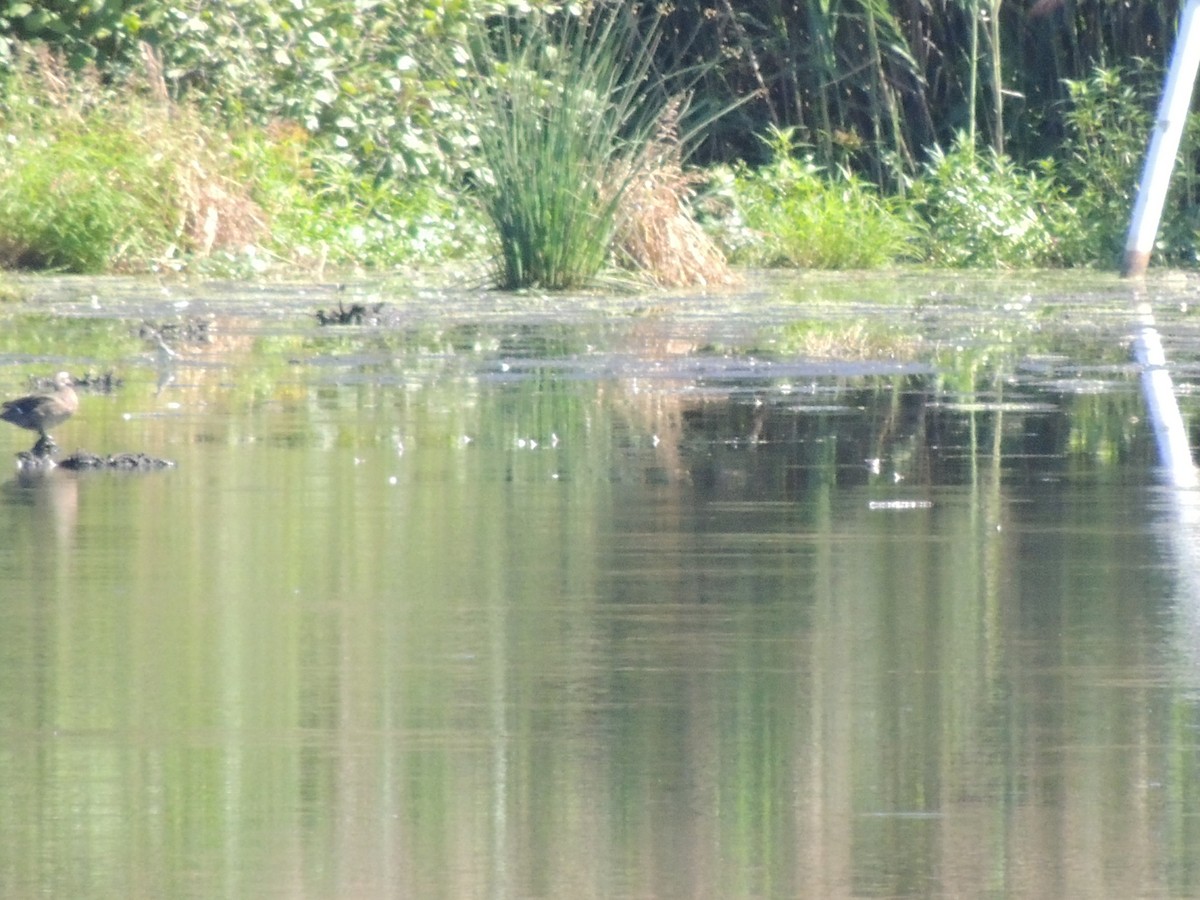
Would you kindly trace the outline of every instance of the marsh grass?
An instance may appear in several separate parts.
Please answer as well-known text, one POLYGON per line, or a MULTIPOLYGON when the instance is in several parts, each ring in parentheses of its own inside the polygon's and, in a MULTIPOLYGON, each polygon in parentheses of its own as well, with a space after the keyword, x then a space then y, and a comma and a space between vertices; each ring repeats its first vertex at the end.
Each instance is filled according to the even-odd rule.
POLYGON ((591 283, 606 264, 626 192, 644 171, 646 147, 653 137, 662 103, 656 103, 653 76, 654 28, 639 20, 633 5, 600 1, 582 8, 514 7, 478 26, 469 41, 468 108, 477 136, 484 169, 477 186, 483 207, 493 227, 497 244, 495 282, 502 288, 566 289, 591 283))
POLYGON ((0 148, 0 267, 84 272, 127 270, 180 262, 182 255, 203 256, 217 249, 251 242, 265 229, 264 215, 235 177, 227 141, 205 127, 190 109, 169 102, 155 56, 146 50, 144 70, 137 81, 114 86, 92 71, 72 72, 45 49, 25 51, 11 69, 3 91, 0 119, 5 139, 0 148))

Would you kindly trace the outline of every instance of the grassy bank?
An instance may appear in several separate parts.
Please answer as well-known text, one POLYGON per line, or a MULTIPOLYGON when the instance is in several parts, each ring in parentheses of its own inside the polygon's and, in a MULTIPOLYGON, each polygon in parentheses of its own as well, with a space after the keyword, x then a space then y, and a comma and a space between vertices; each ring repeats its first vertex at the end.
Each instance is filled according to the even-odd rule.
POLYGON ((75 73, 44 48, 24 48, 3 82, 0 124, 0 268, 94 273, 180 270, 247 275, 274 269, 316 275, 326 268, 381 268, 447 260, 480 252, 486 236, 478 213, 446 185, 433 178, 385 179, 367 177, 343 158, 324 152, 304 127, 283 121, 234 128, 197 105, 170 99, 157 57, 148 52, 142 67, 117 84, 89 67, 75 73))
MULTIPOLYGON (((307 277, 354 267, 375 270, 494 258, 498 285, 558 288, 585 284, 607 269, 624 266, 665 284, 720 281, 720 253, 735 265, 863 269, 905 263, 959 267, 1110 266, 1116 263, 1149 125, 1146 97, 1132 90, 1119 71, 1097 70, 1089 80, 1071 83, 1070 155, 1023 165, 962 135, 949 148, 929 147, 919 170, 886 194, 845 167, 822 166, 793 128, 766 128, 761 136, 764 164, 735 163, 688 171, 669 102, 645 107, 637 91, 650 69, 649 49, 626 25, 600 20, 613 44, 601 53, 576 51, 601 44, 566 29, 539 36, 511 30, 464 65, 461 84, 470 85, 463 112, 479 138, 439 171, 402 174, 365 171, 352 155, 334 151, 300 123, 280 118, 231 126, 227 118, 171 95, 157 55, 146 49, 141 64, 116 80, 87 67, 74 71, 45 49, 25 48, 12 60, 0 91, 0 267, 89 272, 180 270, 238 276, 272 271, 307 277), (625 62, 630 46, 644 46, 632 70, 625 62)), ((1196 216, 1189 201, 1198 180, 1185 169, 1166 217, 1158 258, 1175 266, 1195 263, 1196 216)))

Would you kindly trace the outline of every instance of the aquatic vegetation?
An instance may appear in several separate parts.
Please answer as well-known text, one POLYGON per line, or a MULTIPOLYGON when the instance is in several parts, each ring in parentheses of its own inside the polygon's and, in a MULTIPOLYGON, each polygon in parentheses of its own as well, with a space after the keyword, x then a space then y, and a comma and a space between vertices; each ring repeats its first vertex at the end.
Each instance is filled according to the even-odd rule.
POLYGON ((935 265, 999 268, 1018 266, 1044 266, 1062 262, 1059 236, 1074 225, 1065 193, 1052 177, 1017 167, 1011 159, 990 149, 976 149, 961 135, 948 152, 936 147, 910 194, 910 201, 928 224, 927 261, 935 265))

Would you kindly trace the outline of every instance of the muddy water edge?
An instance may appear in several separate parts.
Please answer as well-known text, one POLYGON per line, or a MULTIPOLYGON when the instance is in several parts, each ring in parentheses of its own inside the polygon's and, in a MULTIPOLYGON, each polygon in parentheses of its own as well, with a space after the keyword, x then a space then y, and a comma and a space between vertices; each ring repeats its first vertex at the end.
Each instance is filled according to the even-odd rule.
POLYGON ((111 897, 1099 897, 1200 896, 1200 495, 1163 484, 1130 349, 1137 303, 1151 304, 1193 446, 1200 441, 1200 317, 1195 276, 1158 275, 1137 283, 1088 274, 750 275, 734 292, 520 296, 385 278, 324 285, 38 278, 17 283, 27 298, 0 305, 0 395, 16 396, 60 369, 98 381, 55 437, 62 452, 143 453, 176 461, 169 471, 17 473, 28 433, 0 431, 0 455, 15 462, 0 484, 0 896, 111 897))

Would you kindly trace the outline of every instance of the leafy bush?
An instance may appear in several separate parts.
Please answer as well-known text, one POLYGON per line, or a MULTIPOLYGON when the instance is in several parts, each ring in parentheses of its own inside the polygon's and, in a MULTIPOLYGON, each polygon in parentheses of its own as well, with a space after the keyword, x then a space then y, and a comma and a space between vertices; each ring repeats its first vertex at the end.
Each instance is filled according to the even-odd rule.
MULTIPOLYGON (((1078 245, 1069 252, 1069 261, 1111 264, 1121 257, 1162 84, 1160 68, 1143 60, 1136 60, 1124 68, 1096 68, 1088 79, 1066 81, 1071 106, 1064 116, 1069 131, 1064 156, 1056 171, 1069 191, 1079 224, 1078 245)), ((1181 161, 1175 166, 1155 248, 1158 257, 1170 263, 1195 263, 1200 194, 1200 175, 1194 165, 1196 150, 1200 145, 1200 122, 1194 115, 1188 119, 1181 147, 1181 161)))
POLYGON ((137 55, 136 35, 143 21, 129 2, 82 3, 59 0, 43 0, 36 2, 10 0, 0 5, 0 60, 10 61, 23 43, 46 42, 77 70, 88 64, 104 66, 113 59, 135 59, 137 55))
POLYGON ((145 72, 116 83, 88 67, 73 73, 50 51, 20 45, 0 91, 0 266, 88 272, 202 265, 204 271, 251 274, 279 259, 318 271, 323 265, 380 267, 403 263, 437 261, 481 249, 485 233, 472 205, 462 203, 443 182, 427 177, 392 180, 369 176, 345 158, 323 153, 306 128, 280 120, 265 128, 245 127, 228 134, 203 123, 194 106, 170 100, 154 54, 144 56, 145 72))
POLYGON ((767 139, 773 161, 755 170, 743 165, 718 171, 725 184, 709 196, 708 208, 718 210, 708 226, 732 262, 745 265, 806 267, 835 269, 876 267, 911 257, 919 251, 920 227, 902 213, 897 202, 880 196, 875 189, 844 169, 830 176, 809 157, 797 158, 792 129, 773 130, 767 139))
POLYGON ((1041 171, 1020 169, 1011 159, 990 149, 975 149, 961 135, 948 153, 935 147, 910 193, 910 200, 928 225, 927 261, 935 265, 994 268, 1053 265, 1063 262, 1063 243, 1072 244, 1073 216, 1063 191, 1048 168, 1041 171))
POLYGON ((254 183, 254 195, 270 213, 272 224, 268 247, 276 256, 299 266, 319 270, 322 266, 380 268, 441 261, 484 252, 487 244, 487 231, 476 208, 434 178, 419 178, 387 181, 366 177, 351 166, 335 167, 327 158, 319 181, 312 175, 312 163, 307 154, 306 133, 297 128, 290 138, 276 128, 269 134, 250 133, 241 138, 238 150, 254 183))
POLYGON ((168 6, 141 33, 162 52, 167 80, 179 96, 195 96, 232 122, 266 125, 278 119, 299 123, 314 138, 313 157, 319 171, 327 154, 338 168, 351 166, 372 177, 423 177, 452 168, 469 136, 448 104, 449 92, 439 78, 428 76, 456 26, 455 11, 463 5, 410 0, 391 3, 318 0, 302 3, 224 1, 168 6))
POLYGON ((0 65, 6 60, 6 49, 39 40, 65 56, 74 70, 90 62, 118 82, 141 68, 143 42, 152 46, 163 63, 163 74, 173 99, 203 106, 212 120, 230 127, 267 126, 280 119, 301 124, 315 141, 311 151, 319 170, 324 153, 375 177, 422 177, 455 166, 469 137, 462 118, 449 104, 450 93, 434 65, 465 19, 476 14, 476 5, 435 0, 308 0, 302 3, 273 0, 218 0, 188 4, 124 1, 101 3, 0 3, 0 65))

